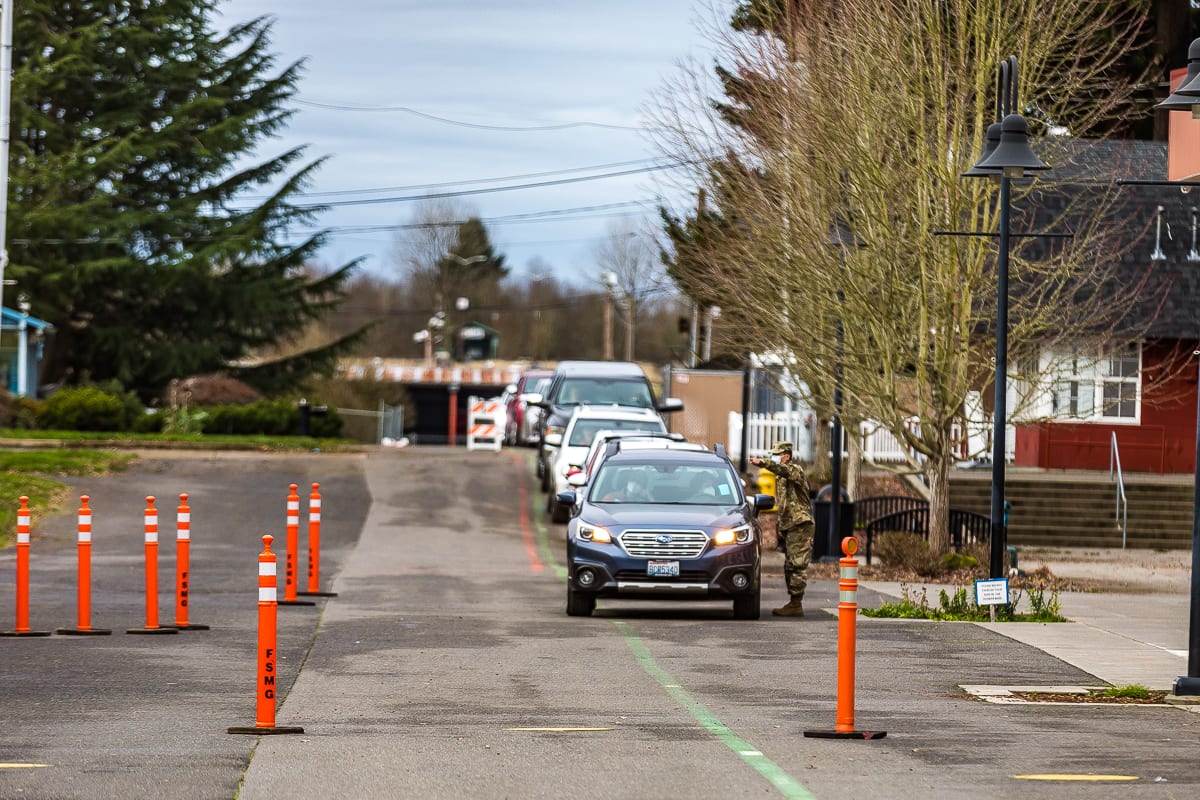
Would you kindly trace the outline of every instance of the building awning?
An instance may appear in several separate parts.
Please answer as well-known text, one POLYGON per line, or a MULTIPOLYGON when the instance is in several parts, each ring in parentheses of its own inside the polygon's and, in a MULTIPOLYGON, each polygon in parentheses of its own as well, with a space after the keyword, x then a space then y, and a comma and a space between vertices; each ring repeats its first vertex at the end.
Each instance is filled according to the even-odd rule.
POLYGON ((53 330, 54 326, 45 321, 32 316, 23 315, 18 311, 4 307, 0 316, 0 328, 7 330, 18 330, 23 317, 27 328, 40 332, 44 332, 49 330, 53 330))

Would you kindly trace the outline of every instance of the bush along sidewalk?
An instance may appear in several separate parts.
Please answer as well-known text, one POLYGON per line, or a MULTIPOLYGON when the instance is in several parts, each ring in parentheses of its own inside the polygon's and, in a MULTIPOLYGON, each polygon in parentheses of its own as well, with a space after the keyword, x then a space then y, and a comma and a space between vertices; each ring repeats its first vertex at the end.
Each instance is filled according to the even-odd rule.
MULTIPOLYGON (((982 622, 991 620, 990 607, 976 605, 967 588, 958 587, 951 596, 945 589, 939 590, 939 605, 933 608, 929 603, 925 586, 914 592, 907 584, 901 584, 901 598, 898 602, 881 604, 877 609, 862 609, 861 613, 866 617, 982 622)), ((1028 612, 1017 612, 1023 594, 1021 590, 1015 590, 1009 604, 995 606, 996 621, 1013 622, 1064 622, 1069 621, 1060 614, 1060 606, 1057 591, 1037 587, 1028 589, 1028 612)))

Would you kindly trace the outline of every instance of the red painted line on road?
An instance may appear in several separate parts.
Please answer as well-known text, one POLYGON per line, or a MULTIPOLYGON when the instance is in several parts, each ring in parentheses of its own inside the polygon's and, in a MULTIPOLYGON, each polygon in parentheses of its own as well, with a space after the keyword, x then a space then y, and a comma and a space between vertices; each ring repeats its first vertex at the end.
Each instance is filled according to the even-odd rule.
POLYGON ((540 573, 544 571, 544 566, 537 552, 529 513, 528 488, 526 484, 528 478, 526 465, 520 455, 514 455, 513 460, 515 465, 523 476, 518 488, 519 500, 519 521, 522 539, 530 562, 530 568, 533 573, 540 573))

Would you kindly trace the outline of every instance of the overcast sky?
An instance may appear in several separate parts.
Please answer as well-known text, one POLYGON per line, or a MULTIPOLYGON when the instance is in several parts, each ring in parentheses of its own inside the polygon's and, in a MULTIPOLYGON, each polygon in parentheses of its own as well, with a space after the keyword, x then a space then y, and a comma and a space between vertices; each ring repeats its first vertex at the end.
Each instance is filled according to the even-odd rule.
MULTIPOLYGON (((643 127, 650 94, 679 72, 679 60, 704 55, 707 46, 697 22, 714 17, 710 0, 293 0, 224 0, 218 28, 266 14, 274 17, 273 48, 282 65, 305 57, 308 63, 295 100, 298 111, 285 134, 259 151, 265 156, 296 144, 307 144, 310 158, 330 157, 307 190, 313 201, 343 203, 322 215, 319 226, 336 229, 317 261, 333 267, 361 255, 366 270, 383 275, 396 273, 396 228, 412 220, 414 202, 360 203, 367 200, 568 179, 646 168, 659 156, 643 127), (525 175, 501 183, 483 180, 525 175)), ((574 283, 587 283, 596 275, 595 252, 616 220, 653 216, 655 194, 662 186, 652 171, 625 176, 461 197, 458 202, 485 220, 497 250, 506 255, 514 274, 531 272, 530 261, 540 256, 557 275, 574 283), (542 218, 532 222, 497 221, 517 214, 542 218)), ((717 9, 732 7, 732 0, 716 0, 717 9)))

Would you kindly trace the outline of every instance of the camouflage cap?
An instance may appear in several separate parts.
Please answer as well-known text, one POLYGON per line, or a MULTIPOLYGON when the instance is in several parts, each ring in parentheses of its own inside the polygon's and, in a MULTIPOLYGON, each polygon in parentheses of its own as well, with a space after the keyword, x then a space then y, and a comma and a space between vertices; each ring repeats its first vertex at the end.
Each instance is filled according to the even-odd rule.
POLYGON ((791 441, 780 441, 775 443, 774 443, 770 450, 771 455, 777 455, 785 453, 791 454, 793 447, 791 441))

